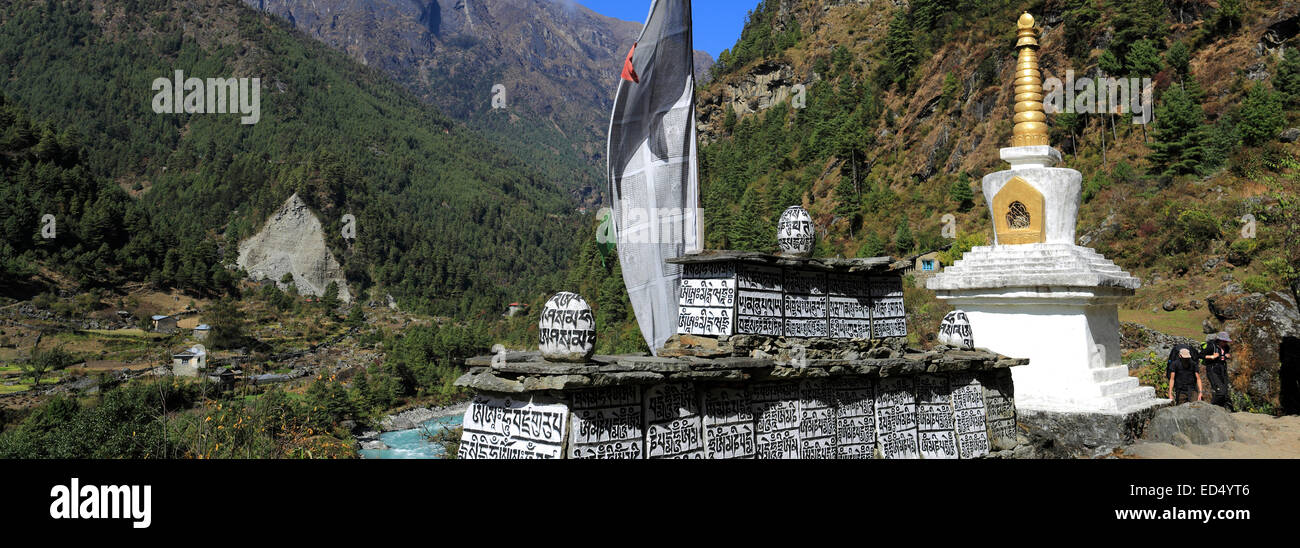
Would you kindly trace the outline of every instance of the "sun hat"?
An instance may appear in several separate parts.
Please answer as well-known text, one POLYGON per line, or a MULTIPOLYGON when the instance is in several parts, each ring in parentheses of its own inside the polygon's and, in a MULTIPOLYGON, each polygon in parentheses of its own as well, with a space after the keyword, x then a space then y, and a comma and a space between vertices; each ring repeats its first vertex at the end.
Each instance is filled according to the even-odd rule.
POLYGON ((1232 342, 1231 338, 1227 332, 1220 332, 1217 336, 1219 341, 1228 342, 1232 342))

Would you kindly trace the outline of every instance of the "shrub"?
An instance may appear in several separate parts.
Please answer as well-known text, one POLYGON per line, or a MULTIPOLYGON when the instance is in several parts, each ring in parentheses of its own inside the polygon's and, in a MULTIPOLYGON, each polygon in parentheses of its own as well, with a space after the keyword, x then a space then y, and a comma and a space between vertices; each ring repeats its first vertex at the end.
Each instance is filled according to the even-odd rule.
POLYGON ((1277 416, 1281 416, 1281 409, 1266 401, 1254 401, 1249 395, 1234 390, 1231 395, 1232 405, 1232 409, 1239 412, 1244 412, 1277 416))
POLYGON ((1267 277, 1262 275, 1252 275, 1243 280, 1242 285, 1245 290, 1252 293, 1264 293, 1273 290, 1273 285, 1267 277))
POLYGON ((1228 262, 1236 266, 1243 266, 1250 263, 1259 246, 1258 240, 1254 239, 1238 239, 1229 246, 1229 252, 1227 258, 1228 262))
POLYGON ((1155 387, 1156 391, 1157 397, 1162 397, 1168 393, 1169 388, 1167 366, 1166 362, 1162 359, 1154 352, 1150 352, 1145 356, 1140 357, 1138 360, 1139 382, 1144 385, 1155 387))
POLYGON ((1221 237, 1222 233, 1218 221, 1208 212, 1197 209, 1189 209, 1179 212, 1173 223, 1167 225, 1167 231, 1172 233, 1166 241, 1164 248, 1166 253, 1179 253, 1193 251, 1203 248, 1221 237))

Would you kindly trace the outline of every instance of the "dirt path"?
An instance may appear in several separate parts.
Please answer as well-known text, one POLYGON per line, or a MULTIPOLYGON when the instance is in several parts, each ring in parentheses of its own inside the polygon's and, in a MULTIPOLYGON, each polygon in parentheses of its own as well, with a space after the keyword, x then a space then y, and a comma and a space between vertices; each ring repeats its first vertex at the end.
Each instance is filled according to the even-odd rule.
POLYGON ((1236 440, 1207 445, 1188 445, 1180 447, 1165 443, 1141 442, 1123 449, 1123 454, 1128 457, 1161 459, 1300 459, 1300 416, 1275 417, 1248 413, 1235 413, 1231 416, 1239 425, 1236 440))

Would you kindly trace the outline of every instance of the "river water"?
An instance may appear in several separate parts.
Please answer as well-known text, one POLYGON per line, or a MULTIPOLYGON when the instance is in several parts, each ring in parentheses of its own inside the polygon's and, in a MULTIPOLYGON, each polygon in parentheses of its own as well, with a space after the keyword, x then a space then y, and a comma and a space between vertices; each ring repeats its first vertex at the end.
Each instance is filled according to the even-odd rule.
MULTIPOLYGON (((445 458, 445 452, 441 445, 427 441, 421 436, 421 429, 386 432, 380 436, 381 441, 390 448, 386 450, 360 450, 361 457, 365 459, 440 459, 445 458)), ((449 416, 437 417, 421 424, 432 433, 444 428, 449 429, 459 427, 462 423, 463 416, 459 414, 449 416)))

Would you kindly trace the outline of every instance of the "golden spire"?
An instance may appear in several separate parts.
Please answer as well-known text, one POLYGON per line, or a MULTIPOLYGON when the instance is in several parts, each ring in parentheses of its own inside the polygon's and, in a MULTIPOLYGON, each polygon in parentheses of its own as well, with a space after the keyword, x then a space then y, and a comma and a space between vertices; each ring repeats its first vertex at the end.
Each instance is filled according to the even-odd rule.
POLYGON ((1018 40, 1016 46, 1018 50, 1018 58, 1015 75, 1015 111, 1012 147, 1049 145, 1046 117, 1044 110, 1042 80, 1038 62, 1038 31, 1034 27, 1034 19, 1027 11, 1018 20, 1018 40))

